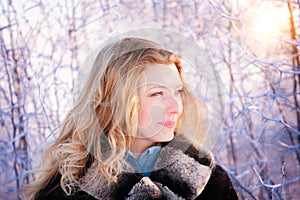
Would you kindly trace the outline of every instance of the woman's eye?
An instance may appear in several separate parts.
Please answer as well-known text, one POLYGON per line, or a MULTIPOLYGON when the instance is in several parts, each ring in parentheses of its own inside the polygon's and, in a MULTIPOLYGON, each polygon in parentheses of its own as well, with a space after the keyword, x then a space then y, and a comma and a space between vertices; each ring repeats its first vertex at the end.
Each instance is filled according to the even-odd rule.
POLYGON ((177 95, 181 95, 183 93, 183 89, 180 89, 176 91, 175 94, 177 95))
POLYGON ((163 92, 161 91, 157 92, 155 92, 150 95, 152 97, 159 96, 163 95, 163 92))

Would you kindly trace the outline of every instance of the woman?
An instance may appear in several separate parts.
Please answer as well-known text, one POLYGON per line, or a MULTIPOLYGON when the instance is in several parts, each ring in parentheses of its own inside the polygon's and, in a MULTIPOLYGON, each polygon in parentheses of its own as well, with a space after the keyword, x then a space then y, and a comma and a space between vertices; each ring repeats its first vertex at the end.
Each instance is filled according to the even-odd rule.
POLYGON ((183 78, 181 63, 177 56, 163 49, 157 44, 147 40, 135 38, 126 38, 119 41, 113 42, 101 49, 94 60, 91 70, 74 106, 67 116, 62 127, 60 135, 52 145, 47 150, 40 170, 40 174, 36 181, 27 186, 28 197, 34 199, 173 199, 238 199, 226 172, 219 166, 215 164, 211 156, 202 150, 199 145, 193 144, 191 138, 199 138, 204 137, 204 129, 201 108, 202 104, 189 90, 183 78))

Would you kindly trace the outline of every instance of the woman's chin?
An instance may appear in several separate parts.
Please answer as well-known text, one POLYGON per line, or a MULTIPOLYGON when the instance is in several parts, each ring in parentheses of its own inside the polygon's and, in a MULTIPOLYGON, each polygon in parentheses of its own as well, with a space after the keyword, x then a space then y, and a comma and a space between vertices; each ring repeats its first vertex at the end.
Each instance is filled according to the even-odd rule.
POLYGON ((161 135, 162 136, 158 138, 159 142, 167 142, 171 141, 174 137, 174 132, 173 131, 169 133, 164 133, 161 135))

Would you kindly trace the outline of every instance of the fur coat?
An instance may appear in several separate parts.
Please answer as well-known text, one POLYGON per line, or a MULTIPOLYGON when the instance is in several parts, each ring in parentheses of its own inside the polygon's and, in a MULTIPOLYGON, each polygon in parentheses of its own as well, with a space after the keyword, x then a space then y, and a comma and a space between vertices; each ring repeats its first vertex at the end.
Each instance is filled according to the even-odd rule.
POLYGON ((210 158, 206 156, 200 157, 199 151, 191 145, 185 152, 179 149, 168 145, 162 148, 158 159, 155 165, 155 170, 152 172, 150 177, 146 177, 139 173, 135 173, 129 165, 124 165, 126 169, 119 177, 117 183, 107 187, 97 178, 97 162, 95 161, 91 164, 86 173, 80 180, 80 183, 73 194, 67 196, 61 188, 60 183, 61 175, 58 173, 38 194, 36 199, 73 200, 81 199, 90 200, 100 199, 107 200, 111 199, 116 200, 120 199, 133 200, 180 200, 189 199, 230 200, 238 199, 229 177, 225 171, 218 165, 212 165, 210 158))

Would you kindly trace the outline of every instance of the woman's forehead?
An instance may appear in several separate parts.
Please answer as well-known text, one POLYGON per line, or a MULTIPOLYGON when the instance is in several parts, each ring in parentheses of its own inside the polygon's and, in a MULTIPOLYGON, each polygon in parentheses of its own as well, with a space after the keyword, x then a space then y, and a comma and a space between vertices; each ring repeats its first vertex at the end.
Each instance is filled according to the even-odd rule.
POLYGON ((173 64, 156 64, 150 65, 146 67, 143 79, 143 85, 156 86, 163 86, 172 88, 177 87, 178 87, 182 84, 180 75, 175 64, 171 63, 173 64))

